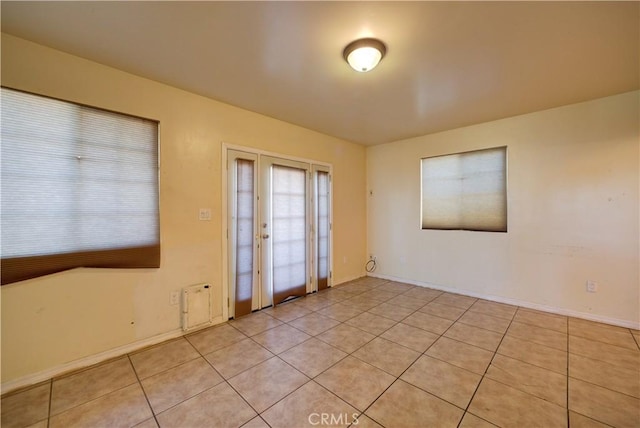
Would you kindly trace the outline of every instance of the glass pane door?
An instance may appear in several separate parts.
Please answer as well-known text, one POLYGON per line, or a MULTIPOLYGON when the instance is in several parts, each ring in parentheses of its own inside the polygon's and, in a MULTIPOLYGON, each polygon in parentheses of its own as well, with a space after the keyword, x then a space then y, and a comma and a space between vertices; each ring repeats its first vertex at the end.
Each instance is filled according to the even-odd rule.
POLYGON ((314 214, 315 236, 314 254, 315 270, 315 287, 317 291, 328 288, 330 276, 330 262, 329 258, 330 250, 330 177, 328 167, 324 167, 313 165, 314 174, 315 196, 314 200, 315 216, 314 214))
POLYGON ((238 318, 260 308, 260 299, 257 263, 257 244, 256 240, 257 220, 257 207, 255 202, 257 198, 257 156, 251 153, 235 152, 230 151, 228 159, 229 164, 228 179, 230 184, 229 189, 229 212, 231 221, 229 225, 230 237, 229 268, 231 286, 230 295, 230 316, 238 318))
POLYGON ((263 293, 271 291, 272 304, 276 305, 291 297, 306 295, 309 278, 309 207, 310 201, 308 187, 309 165, 303 163, 263 156, 261 162, 263 182, 261 221, 262 233, 263 293))

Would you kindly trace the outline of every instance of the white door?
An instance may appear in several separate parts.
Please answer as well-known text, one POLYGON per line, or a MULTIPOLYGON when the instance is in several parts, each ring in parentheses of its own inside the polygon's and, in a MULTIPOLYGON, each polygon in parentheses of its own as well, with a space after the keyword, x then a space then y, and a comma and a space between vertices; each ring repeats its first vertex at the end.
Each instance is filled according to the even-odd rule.
POLYGON ((228 166, 228 228, 229 249, 228 253, 229 267, 229 308, 231 317, 239 317, 261 308, 259 298, 260 294, 259 285, 259 261, 257 255, 259 240, 258 235, 258 156, 253 153, 229 150, 227 158, 228 166))
POLYGON ((311 285, 310 264, 310 219, 309 164, 305 163, 266 156, 261 156, 260 164, 261 170, 261 216, 260 221, 262 270, 261 274, 263 307, 278 304, 291 297, 304 296, 311 285))
POLYGON ((229 316, 236 318, 256 310, 278 304, 292 297, 303 296, 311 292, 321 290, 330 286, 331 189, 329 167, 238 150, 227 150, 228 244, 229 316))

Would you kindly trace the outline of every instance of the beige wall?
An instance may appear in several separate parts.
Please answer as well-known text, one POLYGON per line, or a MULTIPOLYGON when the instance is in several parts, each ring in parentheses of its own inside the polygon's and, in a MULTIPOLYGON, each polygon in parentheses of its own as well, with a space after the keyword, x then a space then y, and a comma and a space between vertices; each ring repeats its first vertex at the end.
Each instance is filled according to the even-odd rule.
POLYGON ((161 148, 160 208, 162 253, 161 268, 145 270, 115 270, 79 269, 2 287, 2 383, 54 368, 74 360, 110 350, 176 330, 180 327, 179 308, 169 305, 170 292, 191 284, 207 282, 213 284, 217 305, 217 318, 222 320, 222 262, 223 258, 221 164, 223 142, 330 163, 334 169, 334 282, 339 283, 363 275, 366 242, 365 155, 364 147, 237 108, 3 34, 2 39, 2 85, 121 112, 159 120, 161 148), (212 207, 213 220, 209 222, 197 220, 200 207, 212 207))
POLYGON ((367 153, 368 188, 374 193, 368 199, 368 252, 377 255, 378 267, 376 274, 452 289, 464 293, 552 309, 556 311, 638 326, 639 316, 639 93, 637 91, 587 102, 368 148, 367 153), (503 145, 508 146, 508 233, 420 230, 420 158, 503 145), (586 293, 586 279, 596 280, 600 285, 598 293, 586 293))

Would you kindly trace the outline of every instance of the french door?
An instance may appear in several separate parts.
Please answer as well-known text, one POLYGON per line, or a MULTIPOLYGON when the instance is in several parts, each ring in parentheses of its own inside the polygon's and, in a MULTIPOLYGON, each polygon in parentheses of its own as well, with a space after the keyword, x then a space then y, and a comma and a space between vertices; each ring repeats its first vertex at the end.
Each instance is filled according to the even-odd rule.
POLYGON ((330 285, 330 235, 331 223, 330 212, 331 188, 329 167, 310 163, 241 151, 227 150, 228 188, 228 243, 229 317, 238 317, 259 309, 279 304, 288 299, 326 288, 330 285))

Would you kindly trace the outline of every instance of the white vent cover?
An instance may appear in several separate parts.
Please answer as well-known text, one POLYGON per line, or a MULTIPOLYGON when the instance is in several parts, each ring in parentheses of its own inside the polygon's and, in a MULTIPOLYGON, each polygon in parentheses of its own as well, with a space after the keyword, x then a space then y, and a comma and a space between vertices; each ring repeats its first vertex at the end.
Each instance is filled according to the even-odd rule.
POLYGON ((213 300, 212 287, 208 284, 199 284, 183 288, 182 316, 183 314, 183 330, 188 331, 212 325, 213 311, 213 300))

